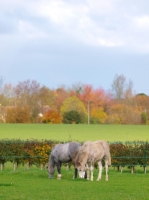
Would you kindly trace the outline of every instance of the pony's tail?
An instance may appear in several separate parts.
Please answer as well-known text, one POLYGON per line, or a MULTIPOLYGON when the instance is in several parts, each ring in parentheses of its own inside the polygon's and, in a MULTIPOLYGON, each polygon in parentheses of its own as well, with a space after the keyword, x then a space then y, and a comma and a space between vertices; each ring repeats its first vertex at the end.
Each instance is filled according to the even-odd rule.
POLYGON ((107 156, 108 158, 108 164, 110 167, 111 163, 111 155, 109 151, 107 156))

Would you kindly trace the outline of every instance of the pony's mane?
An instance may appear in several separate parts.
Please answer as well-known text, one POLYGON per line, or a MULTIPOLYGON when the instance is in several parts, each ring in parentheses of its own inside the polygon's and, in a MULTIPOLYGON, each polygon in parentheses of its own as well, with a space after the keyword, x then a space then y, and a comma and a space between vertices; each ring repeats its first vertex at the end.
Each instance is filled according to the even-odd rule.
POLYGON ((49 160, 48 167, 48 168, 52 175, 54 172, 54 168, 55 164, 53 155, 51 155, 49 160))
POLYGON ((76 157, 76 162, 79 163, 86 162, 88 157, 89 149, 91 143, 92 142, 88 141, 86 142, 80 147, 76 157))

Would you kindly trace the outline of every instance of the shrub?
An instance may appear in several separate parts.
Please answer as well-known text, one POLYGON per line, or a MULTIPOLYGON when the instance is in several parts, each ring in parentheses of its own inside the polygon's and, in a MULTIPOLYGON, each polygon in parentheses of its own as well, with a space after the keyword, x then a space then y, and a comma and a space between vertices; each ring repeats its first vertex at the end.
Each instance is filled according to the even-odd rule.
POLYGON ((74 110, 70 110, 72 111, 65 112, 63 115, 63 123, 68 124, 74 124, 72 123, 77 124, 81 123, 81 118, 80 114, 76 111, 74 110))

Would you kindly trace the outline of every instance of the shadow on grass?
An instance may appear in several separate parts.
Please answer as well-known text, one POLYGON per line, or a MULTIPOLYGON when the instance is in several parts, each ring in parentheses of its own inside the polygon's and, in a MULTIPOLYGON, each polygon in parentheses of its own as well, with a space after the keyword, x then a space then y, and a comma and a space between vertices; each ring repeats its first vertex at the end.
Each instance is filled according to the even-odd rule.
POLYGON ((0 183, 0 186, 13 186, 13 184, 12 183, 4 184, 0 183))

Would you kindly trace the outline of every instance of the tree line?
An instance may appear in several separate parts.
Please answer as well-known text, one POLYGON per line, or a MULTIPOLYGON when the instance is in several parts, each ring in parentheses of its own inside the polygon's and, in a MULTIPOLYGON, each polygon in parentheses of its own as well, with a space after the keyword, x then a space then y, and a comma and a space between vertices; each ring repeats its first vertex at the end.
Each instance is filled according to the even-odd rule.
POLYGON ((149 96, 143 93, 139 94, 135 94, 133 91, 133 86, 132 81, 128 81, 124 75, 115 75, 110 91, 106 91, 101 87, 94 89, 92 85, 78 83, 69 87, 62 86, 55 89, 51 89, 45 86, 41 86, 37 81, 33 80, 28 80, 20 82, 15 86, 11 84, 3 84, 3 80, 4 79, 0 78, 0 123, 49 123, 53 124, 64 123, 73 123, 77 124, 81 123, 96 124, 148 124, 149 114, 149 96))

